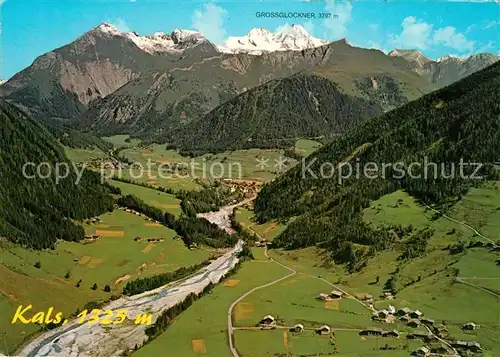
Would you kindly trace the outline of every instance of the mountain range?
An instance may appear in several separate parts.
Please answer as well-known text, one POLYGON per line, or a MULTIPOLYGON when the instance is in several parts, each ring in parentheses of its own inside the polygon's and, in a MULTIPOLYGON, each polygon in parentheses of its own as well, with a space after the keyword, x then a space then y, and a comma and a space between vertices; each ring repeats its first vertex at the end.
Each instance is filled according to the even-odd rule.
POLYGON ((290 50, 299 51, 311 48, 319 47, 328 44, 329 41, 316 38, 310 35, 302 25, 285 26, 273 33, 266 29, 262 28, 253 28, 247 35, 240 37, 229 37, 224 44, 218 47, 219 51, 225 53, 246 53, 258 55, 266 52, 285 51, 290 50))
POLYGON ((385 111, 390 110, 433 90, 453 82, 496 61, 498 56, 486 54, 475 55, 465 60, 451 58, 433 61, 414 51, 396 50, 387 55, 377 50, 353 47, 344 40, 330 42, 314 38, 301 26, 294 25, 273 33, 263 29, 253 29, 244 37, 230 37, 222 46, 216 46, 198 32, 186 30, 174 30, 169 34, 159 32, 146 36, 121 31, 109 24, 101 24, 69 44, 38 57, 32 65, 18 73, 0 87, 0 93, 6 100, 19 106, 50 127, 63 126, 100 135, 123 133, 157 141, 171 142, 174 134, 190 123, 207 117, 214 118, 213 110, 244 93, 274 80, 281 80, 301 72, 327 79, 341 92, 348 96, 360 98, 385 111))

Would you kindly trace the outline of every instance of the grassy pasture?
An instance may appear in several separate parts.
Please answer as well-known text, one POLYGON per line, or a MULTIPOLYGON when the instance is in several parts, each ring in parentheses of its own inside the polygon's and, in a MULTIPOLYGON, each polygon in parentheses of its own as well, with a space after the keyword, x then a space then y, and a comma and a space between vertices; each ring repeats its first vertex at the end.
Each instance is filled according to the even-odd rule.
POLYGON ((131 194, 136 196, 147 203, 164 211, 166 211, 178 216, 182 212, 180 205, 181 201, 176 198, 175 196, 148 188, 132 184, 130 184, 114 180, 111 180, 110 183, 115 186, 121 189, 122 195, 126 195, 131 194))
MULTIPOLYGON (((500 354, 500 298, 455 281, 454 272, 476 284, 494 289, 497 283, 495 262, 500 256, 483 248, 468 249, 464 254, 452 255, 443 248, 460 240, 478 239, 470 229, 442 217, 435 221, 433 212, 421 206, 405 193, 400 190, 375 202, 364 213, 364 218, 375 225, 411 224, 416 228, 430 227, 436 232, 429 242, 427 254, 407 262, 398 260, 399 250, 389 250, 377 253, 360 273, 348 274, 342 266, 332 265, 326 253, 314 247, 292 251, 272 250, 270 256, 296 269, 297 274, 281 282, 253 293, 236 306, 234 318, 235 326, 241 328, 253 326, 266 314, 276 316, 278 324, 288 326, 301 322, 307 328, 327 324, 334 328, 357 329, 374 326, 390 329, 395 328, 403 334, 399 339, 362 337, 355 331, 335 331, 334 346, 329 338, 311 334, 309 330, 300 335, 281 330, 235 330, 235 347, 245 356, 274 356, 278 354, 304 355, 319 353, 346 356, 406 356, 423 344, 419 341, 407 341, 405 334, 416 330, 399 324, 381 324, 370 321, 370 311, 352 299, 343 299, 331 306, 315 299, 319 293, 332 291, 333 287, 317 278, 321 276, 355 295, 373 294, 376 308, 386 308, 389 304, 421 310, 430 318, 448 323, 451 339, 476 340, 486 348, 484 356, 492 357, 500 354), (387 279, 395 274, 398 280, 397 300, 389 301, 378 298, 387 279), (460 326, 469 320, 481 324, 481 330, 472 334, 462 333, 460 326)), ((244 292, 259 284, 256 280, 267 277, 271 280, 271 269, 280 269, 277 265, 265 259, 262 248, 253 248, 256 261, 244 264, 243 268, 233 279, 239 283, 217 286, 213 294, 202 299, 181 315, 178 319, 163 335, 135 354, 145 356, 157 353, 168 346, 183 356, 229 356, 226 339, 225 316, 228 305, 244 292), (206 351, 200 355, 193 351, 192 340, 203 340, 206 351), (214 324, 217 333, 206 325, 206 313, 203 309, 210 309, 210 315, 220 323, 214 324), (246 279, 242 272, 248 273, 251 277, 246 279), (233 295, 229 299, 222 292, 233 295), (260 264, 262 272, 257 271, 260 264)), ((485 234, 487 229, 495 230, 496 205, 488 196, 497 192, 494 186, 486 189, 474 189, 447 214, 454 218, 467 214, 469 223, 485 234), (474 222, 470 212, 466 212, 475 205, 477 215, 484 216, 480 222, 474 222)), ((236 219, 245 227, 255 228, 252 211, 239 208, 236 219)), ((288 272, 281 269, 282 276, 288 272)))
POLYGON ((2 314, 0 321, 0 337, 5 331, 7 348, 3 346, 4 342, 0 340, 0 351, 11 351, 26 337, 37 330, 37 325, 10 325, 10 321, 18 305, 32 304, 35 311, 43 311, 52 306, 57 310, 69 315, 90 301, 107 299, 114 293, 120 293, 127 280, 174 270, 182 266, 196 264, 208 258, 211 253, 201 250, 189 251, 180 239, 174 240, 175 232, 163 226, 148 226, 145 218, 118 210, 102 216, 100 225, 85 225, 86 232, 90 234, 100 230, 105 231, 122 232, 124 236, 104 236, 95 242, 86 244, 60 241, 54 251, 34 251, 7 244, 0 248, 0 310, 2 314), (136 242, 132 239, 136 236, 146 237, 163 237, 166 241, 148 246, 148 241, 136 242), (102 290, 107 283, 111 286, 112 292, 107 294, 102 290), (33 266, 38 260, 42 268, 38 269, 33 266), (90 288, 95 282, 99 286, 95 291, 90 288), (79 288, 75 286, 81 278, 82 282, 79 288), (71 275, 69 279, 64 278, 67 272, 71 275), (123 278, 121 282, 116 283, 119 278, 123 278))
POLYGON ((85 162, 89 161, 93 159, 102 159, 107 157, 106 153, 101 150, 97 148, 93 149, 82 149, 76 148, 64 147, 65 153, 69 160, 73 162, 85 162))
POLYGON ((313 153, 315 151, 323 146, 321 143, 313 140, 305 139, 299 139, 295 144, 295 152, 300 155, 306 157, 313 153))
POLYGON ((301 274, 296 275, 276 284, 256 292, 244 299, 241 303, 246 311, 240 318, 236 317, 235 326, 254 326, 266 315, 270 314, 276 318, 281 326, 292 326, 300 322, 306 327, 318 327, 324 324, 340 328, 363 328, 371 325, 369 311, 355 300, 349 299, 340 299, 338 309, 325 306, 325 302, 316 299, 320 293, 328 293, 335 288, 316 278, 301 274))
MULTIPOLYGON (((145 147, 133 147, 123 150, 121 154, 130 160, 146 164, 149 160, 154 163, 159 164, 168 164, 181 163, 187 165, 193 162, 193 174, 199 178, 217 178, 250 179, 265 181, 271 179, 281 172, 276 166, 276 161, 281 157, 287 160, 285 168, 288 168, 295 164, 295 160, 285 157, 283 150, 265 149, 258 149, 240 150, 216 154, 207 154, 193 158, 182 156, 174 150, 167 149, 165 145, 160 145, 156 144, 145 147), (258 167, 259 159, 267 160, 265 167, 258 167)), ((192 172, 190 167, 188 173, 192 172)))

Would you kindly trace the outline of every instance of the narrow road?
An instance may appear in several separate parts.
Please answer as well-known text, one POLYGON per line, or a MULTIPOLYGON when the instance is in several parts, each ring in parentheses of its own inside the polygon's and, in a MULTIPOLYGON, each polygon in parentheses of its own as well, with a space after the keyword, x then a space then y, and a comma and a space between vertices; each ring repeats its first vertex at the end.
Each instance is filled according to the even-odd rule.
POLYGON ((449 220, 459 224, 467 228, 472 230, 474 233, 491 243, 495 243, 494 241, 487 237, 483 235, 478 231, 474 228, 465 222, 456 220, 433 208, 426 204, 425 205, 426 207, 431 210, 441 215, 449 220))
POLYGON ((232 314, 235 306, 241 301, 254 292, 263 288, 271 286, 288 278, 298 273, 293 269, 282 264, 276 261, 272 258, 268 256, 267 251, 267 246, 265 249, 265 256, 275 263, 290 271, 290 274, 283 277, 270 282, 259 286, 252 289, 233 302, 229 308, 227 317, 228 321, 228 331, 229 345, 231 352, 234 357, 239 357, 239 355, 233 344, 234 328, 232 322, 232 314))

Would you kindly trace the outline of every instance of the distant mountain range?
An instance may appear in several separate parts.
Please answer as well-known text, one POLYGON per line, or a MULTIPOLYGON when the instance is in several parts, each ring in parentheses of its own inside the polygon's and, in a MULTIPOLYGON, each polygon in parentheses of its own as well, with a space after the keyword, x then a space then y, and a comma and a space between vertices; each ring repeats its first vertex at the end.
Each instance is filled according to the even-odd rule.
POLYGON ((499 60, 499 56, 493 54, 483 53, 474 55, 464 58, 460 58, 449 56, 442 57, 436 61, 426 58, 423 54, 416 50, 407 50, 395 49, 389 53, 389 56, 396 56, 405 58, 412 66, 414 71, 424 76, 428 77, 430 82, 442 85, 448 85, 477 71, 499 60))
POLYGON ((52 126, 61 124, 82 130, 102 134, 125 133, 162 141, 171 141, 172 133, 191 121, 199 120, 224 103, 255 87, 299 73, 319 76, 332 81, 342 93, 372 102, 375 107, 390 110, 433 90, 453 82, 498 60, 497 56, 487 54, 475 55, 465 60, 449 59, 432 62, 414 51, 395 50, 389 56, 378 50, 353 47, 344 40, 329 42, 311 37, 303 27, 295 25, 273 33, 263 29, 253 29, 244 37, 231 37, 221 46, 216 46, 198 32, 186 30, 175 30, 168 34, 158 32, 150 36, 120 31, 110 24, 102 24, 67 45, 38 57, 31 66, 16 74, 0 88, 1 96, 29 112, 36 118, 52 126))

